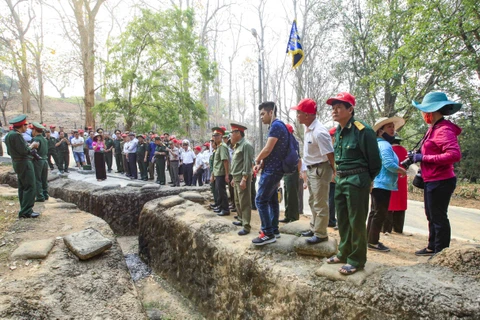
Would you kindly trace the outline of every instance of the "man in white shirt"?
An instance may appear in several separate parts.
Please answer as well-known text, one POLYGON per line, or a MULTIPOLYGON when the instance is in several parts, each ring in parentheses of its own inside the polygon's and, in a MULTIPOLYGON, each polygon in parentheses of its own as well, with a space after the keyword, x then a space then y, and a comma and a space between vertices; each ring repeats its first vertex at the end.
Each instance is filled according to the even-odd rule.
POLYGON ((71 144, 75 161, 76 161, 77 167, 81 168, 80 167, 85 165, 85 158, 83 146, 84 145, 84 141, 83 137, 80 137, 79 133, 76 129, 74 132, 74 136, 71 140, 71 144))
POLYGON ((306 241, 310 244, 320 243, 328 240, 327 230, 329 214, 328 200, 329 190, 329 184, 332 179, 335 170, 334 151, 329 132, 326 127, 319 122, 316 115, 317 110, 317 106, 314 100, 306 98, 300 101, 296 107, 290 108, 297 111, 297 120, 306 127, 304 138, 304 152, 303 161, 307 168, 308 186, 310 195, 309 200, 312 216, 310 224, 311 230, 302 233, 302 236, 309 237, 306 241))
POLYGON ((134 133, 129 133, 129 136, 130 142, 125 144, 126 151, 127 155, 129 168, 131 177, 130 178, 135 180, 138 178, 137 163, 137 158, 136 153, 137 149, 138 141, 136 138, 134 133))
POLYGON ((194 149, 194 150, 196 157, 193 172, 193 179, 192 184, 194 187, 197 183, 198 180, 198 186, 203 186, 203 178, 204 172, 206 168, 205 159, 202 153, 200 153, 202 148, 203 147, 197 146, 194 149))
POLYGON ((185 184, 187 186, 191 186, 193 182, 192 180, 193 178, 193 167, 196 157, 195 153, 192 150, 189 146, 189 141, 187 140, 183 140, 182 144, 183 150, 180 155, 183 167, 183 172, 185 184))
POLYGON ((50 125, 50 130, 51 136, 55 138, 55 139, 59 139, 59 133, 55 130, 56 126, 54 125, 50 125))

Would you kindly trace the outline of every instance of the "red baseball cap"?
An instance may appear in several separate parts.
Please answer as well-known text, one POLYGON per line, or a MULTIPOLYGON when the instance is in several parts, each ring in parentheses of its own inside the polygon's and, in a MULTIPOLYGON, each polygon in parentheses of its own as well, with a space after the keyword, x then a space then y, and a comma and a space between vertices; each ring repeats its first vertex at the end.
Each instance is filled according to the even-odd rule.
POLYGON ((206 142, 202 145, 208 148, 210 147, 210 143, 208 142, 206 142))
POLYGON ((201 147, 200 146, 196 146, 194 149, 198 151, 201 151, 201 147))
POLYGON ((334 105, 332 104, 336 101, 346 102, 353 106, 355 106, 355 97, 349 93, 347 92, 340 92, 334 97, 329 98, 326 102, 327 105, 334 105))
POLYGON ((336 132, 336 127, 332 127, 329 131, 330 136, 334 136, 336 132))
POLYGON ((286 124, 287 130, 288 128, 289 133, 293 133, 294 131, 293 126, 290 124, 286 124))
POLYGON ((311 114, 316 114, 317 108, 316 102, 313 100, 309 98, 305 98, 300 101, 297 106, 291 108, 291 110, 296 110, 311 114))

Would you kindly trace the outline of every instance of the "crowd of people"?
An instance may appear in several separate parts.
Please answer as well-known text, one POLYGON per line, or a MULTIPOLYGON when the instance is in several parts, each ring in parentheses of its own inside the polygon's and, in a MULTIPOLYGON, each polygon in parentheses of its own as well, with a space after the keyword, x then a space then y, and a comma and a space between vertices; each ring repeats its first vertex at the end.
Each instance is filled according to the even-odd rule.
POLYGON ((450 226, 447 214, 449 202, 456 185, 453 164, 461 159, 457 137, 462 129, 443 117, 459 111, 461 104, 449 100, 443 92, 428 93, 421 103, 412 102, 420 110, 429 129, 412 153, 400 145, 401 140, 396 133, 405 122, 401 117, 379 118, 373 128, 355 118, 355 97, 347 92, 342 92, 326 101, 338 126, 328 129, 317 119, 317 103, 311 99, 302 99, 292 110, 296 111, 298 123, 305 126, 303 153, 299 150, 292 126, 277 119, 277 108, 275 102, 263 102, 258 107, 261 121, 269 127, 265 147, 256 155, 246 136, 246 127, 232 122, 228 131, 226 127, 213 127, 211 140, 194 147, 189 140, 178 140, 174 135, 150 133, 146 135, 117 130, 111 135, 101 129, 74 130, 67 134, 61 126, 58 132, 53 124, 48 131, 43 124, 32 123, 29 129, 25 116, 20 116, 10 121, 12 128, 5 141, 19 179, 20 218, 37 217, 38 213, 33 212, 33 202, 48 199, 47 170, 57 166, 60 173, 68 172, 71 147, 77 168, 95 170, 97 181, 103 181, 112 170, 113 157, 118 171, 131 179, 154 180, 161 185, 167 185, 166 172, 168 171, 172 187, 210 184, 214 200, 209 206, 220 216, 227 216, 237 211, 233 224, 242 227, 237 235, 244 236, 251 232, 251 210, 257 210, 261 221, 261 231, 251 242, 259 246, 275 242, 280 237, 279 224, 298 220, 303 211, 303 190, 308 188, 311 213, 310 229, 302 233, 307 243, 312 245, 328 241, 327 227, 338 228, 340 239, 337 255, 326 259, 329 264, 342 263, 339 273, 348 276, 364 268, 367 258, 367 250, 382 252, 391 251, 380 240, 381 233, 402 232, 407 201, 406 166, 419 162, 424 183, 425 210, 429 226, 429 241, 424 249, 417 251, 415 255, 432 256, 450 245, 450 226), (285 219, 279 219, 279 186, 283 178, 285 191, 285 219), (292 152, 298 156, 298 162, 293 171, 287 171, 285 162, 292 152))

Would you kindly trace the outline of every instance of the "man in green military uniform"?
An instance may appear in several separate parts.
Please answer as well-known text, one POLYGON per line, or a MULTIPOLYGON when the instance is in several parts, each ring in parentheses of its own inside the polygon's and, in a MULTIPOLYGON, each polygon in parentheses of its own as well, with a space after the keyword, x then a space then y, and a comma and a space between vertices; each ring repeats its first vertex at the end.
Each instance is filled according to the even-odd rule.
POLYGON ((111 139, 109 132, 105 132, 104 135, 105 151, 104 151, 106 166, 107 164, 107 172, 111 174, 112 169, 113 155, 112 149, 114 148, 114 143, 113 139, 111 139))
POLYGON ((230 211, 229 207, 227 194, 226 189, 226 184, 230 183, 229 176, 229 158, 230 160, 229 150, 226 144, 222 142, 222 138, 225 134, 225 128, 221 127, 212 127, 214 141, 217 145, 213 163, 212 181, 215 180, 215 187, 217 194, 217 203, 218 207, 214 208, 214 212, 217 212, 217 215, 221 216, 225 216, 230 215, 230 211))
POLYGON ((52 136, 50 131, 48 130, 44 133, 46 133, 46 139, 48 143, 47 161, 50 168, 52 170, 54 169, 54 165, 53 163, 54 162, 57 166, 58 168, 57 151, 55 146, 58 141, 55 137, 52 136), (53 162, 51 159, 53 158, 53 162))
POLYGON ((250 233, 251 228, 250 223, 252 206, 251 199, 251 190, 252 170, 254 158, 254 150, 252 145, 245 138, 245 134, 244 132, 247 128, 238 124, 231 123, 231 143, 233 146, 234 151, 232 157, 230 174, 231 174, 234 180, 230 183, 234 186, 235 200, 235 206, 237 210, 239 221, 234 221, 233 224, 239 226, 243 226, 243 229, 238 232, 238 235, 245 235, 250 233))
POLYGON ((46 139, 42 134, 46 128, 42 125, 36 122, 33 122, 33 129, 32 131, 33 141, 40 143, 37 149, 37 153, 40 159, 32 161, 34 167, 36 182, 36 202, 43 202, 49 199, 48 190, 48 166, 47 162, 48 148, 48 143, 46 139))
POLYGON ((382 165, 375 133, 368 125, 354 119, 355 97, 346 92, 342 92, 327 100, 327 104, 332 106, 333 119, 339 123, 335 135, 334 151, 336 166, 336 178, 335 205, 337 212, 338 226, 341 239, 339 245, 339 251, 337 255, 328 259, 326 263, 347 263, 338 270, 342 275, 350 275, 363 268, 366 262, 367 248, 367 242, 366 221, 368 213, 369 195, 371 183, 380 170, 382 165))
POLYGON ((19 218, 35 218, 39 216, 39 213, 33 212, 33 207, 35 202, 36 186, 34 168, 32 162, 31 148, 38 148, 38 142, 33 142, 28 148, 27 144, 22 136, 26 131, 28 123, 27 123, 25 115, 20 115, 9 121, 13 128, 7 135, 5 139, 5 143, 7 147, 7 153, 11 156, 14 170, 16 172, 18 179, 18 193, 20 204, 19 218))
POLYGON ((69 165, 69 150, 70 140, 68 139, 68 135, 63 131, 63 127, 60 127, 59 137, 58 141, 55 146, 56 146, 57 153, 58 167, 60 171, 60 173, 69 173, 68 169, 69 165))
POLYGON ((165 145, 162 140, 161 137, 155 137, 154 140, 156 146, 154 155, 157 177, 156 184, 165 185, 166 183, 165 171, 166 157, 168 155, 168 151, 169 149, 165 145))
POLYGON ((147 161, 148 159, 148 145, 145 143, 144 138, 142 135, 137 135, 138 143, 136 153, 137 163, 139 168, 140 174, 140 179, 144 181, 148 181, 147 161))
POLYGON ((123 146, 123 141, 122 136, 120 130, 116 130, 115 133, 115 138, 113 141, 113 146, 116 163, 117 169, 116 173, 124 173, 124 169, 122 156, 123 146))

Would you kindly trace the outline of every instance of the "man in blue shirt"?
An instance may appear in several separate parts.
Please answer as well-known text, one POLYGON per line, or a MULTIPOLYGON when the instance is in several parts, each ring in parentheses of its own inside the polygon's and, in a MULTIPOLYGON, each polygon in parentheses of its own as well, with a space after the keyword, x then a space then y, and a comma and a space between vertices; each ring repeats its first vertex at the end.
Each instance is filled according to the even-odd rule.
POLYGON ((279 214, 279 206, 277 192, 278 186, 284 174, 282 167, 282 160, 286 157, 288 148, 288 131, 284 123, 276 118, 277 108, 274 102, 267 101, 262 103, 258 107, 263 124, 270 124, 266 145, 256 157, 254 171, 262 170, 255 202, 260 216, 262 233, 256 238, 251 241, 256 245, 263 245, 275 242, 277 237, 281 237, 278 230, 279 214))
POLYGON ((90 159, 91 167, 92 170, 95 170, 94 159, 94 154, 93 145, 92 147, 93 141, 94 131, 89 131, 89 136, 85 141, 85 143, 88 148, 88 158, 90 159))

